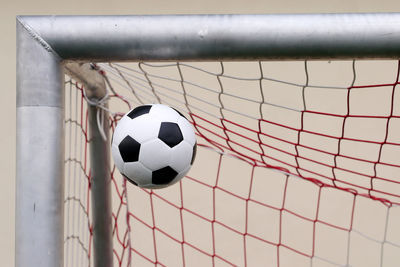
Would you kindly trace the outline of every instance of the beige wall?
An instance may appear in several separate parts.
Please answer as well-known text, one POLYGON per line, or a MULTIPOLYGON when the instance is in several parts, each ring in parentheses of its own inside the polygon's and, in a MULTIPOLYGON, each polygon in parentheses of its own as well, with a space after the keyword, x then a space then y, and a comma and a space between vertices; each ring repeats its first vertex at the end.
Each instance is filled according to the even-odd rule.
POLYGON ((396 0, 332 0, 328 1, 318 0, 279 0, 203 0, 199 1, 183 0, 148 0, 144 1, 130 0, 107 1, 103 0, 75 0, 67 1, 45 0, 16 0, 12 1, 0 0, 0 31, 1 35, 0 56, 1 61, 0 70, 0 80, 2 95, 0 99, 0 107, 3 118, 2 126, 4 130, 0 131, 0 147, 3 152, 0 155, 0 168, 1 172, 0 187, 0 255, 1 261, 0 266, 14 266, 14 231, 15 151, 15 70, 16 66, 15 57, 15 16, 21 14, 139 14, 204 13, 275 13, 342 12, 400 12, 400 1, 396 0))

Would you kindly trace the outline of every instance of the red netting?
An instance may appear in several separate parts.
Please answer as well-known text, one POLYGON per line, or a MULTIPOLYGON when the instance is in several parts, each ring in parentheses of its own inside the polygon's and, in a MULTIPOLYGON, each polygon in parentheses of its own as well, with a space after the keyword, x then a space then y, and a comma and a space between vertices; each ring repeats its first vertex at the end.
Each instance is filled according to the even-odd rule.
MULTIPOLYGON (((253 63, 259 71, 259 77, 236 78, 227 74, 228 63, 213 63, 221 68, 213 71, 188 64, 174 63, 156 65, 140 63, 133 66, 115 65, 102 65, 109 80, 111 105, 120 107, 109 114, 113 129, 122 114, 135 104, 159 102, 169 104, 185 112, 195 128, 198 139, 198 159, 186 178, 171 188, 153 191, 138 188, 126 183, 116 169, 112 167, 115 266, 350 266, 397 266, 400 249, 400 232, 396 229, 399 222, 400 142, 396 132, 400 128, 399 91, 399 62, 392 63, 391 80, 374 84, 360 84, 362 79, 357 76, 357 62, 346 62, 351 73, 348 86, 315 85, 311 83, 314 75, 307 61, 302 66, 304 78, 302 85, 267 77, 268 68, 260 62, 253 63), (195 76, 207 75, 215 88, 200 85, 191 79, 195 76), (292 98, 297 93, 297 105, 281 104, 292 98), (298 91, 286 91, 279 86, 288 86, 298 91), (284 93, 270 93, 276 86, 284 93), (249 86, 243 97, 244 83, 249 86)), ((91 261, 90 175, 87 151, 88 144, 87 113, 82 89, 70 82, 70 106, 66 132, 69 137, 66 156, 68 184, 66 196, 66 266, 89 266, 91 261)))

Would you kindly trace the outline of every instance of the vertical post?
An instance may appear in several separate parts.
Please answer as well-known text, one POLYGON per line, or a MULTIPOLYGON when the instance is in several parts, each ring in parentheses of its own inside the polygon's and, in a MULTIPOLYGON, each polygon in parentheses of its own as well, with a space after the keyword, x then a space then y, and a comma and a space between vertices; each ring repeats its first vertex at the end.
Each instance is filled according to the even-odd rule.
POLYGON ((91 197, 93 229, 93 240, 94 266, 99 267, 113 267, 112 220, 111 191, 110 151, 109 130, 109 125, 108 114, 95 106, 89 106, 90 147, 91 167, 91 197), (97 124, 97 117, 99 111, 99 120, 103 122, 103 126, 97 124), (101 135, 99 127, 103 127, 103 132, 105 141, 101 135))
POLYGON ((101 100, 104 107, 108 107, 107 103, 103 101, 106 94, 106 86, 103 76, 88 63, 82 64, 70 62, 65 64, 66 73, 84 85, 85 94, 88 99, 89 127, 91 182, 91 206, 93 229, 93 241, 94 267, 113 267, 112 219, 111 190, 110 150, 110 139, 109 137, 110 125, 107 112, 103 112, 97 105, 101 100))
POLYGON ((17 139, 16 162, 16 247, 15 262, 18 267, 32 266, 51 267, 63 266, 64 180, 64 107, 63 72, 60 59, 47 44, 43 42, 21 22, 17 20, 17 139))

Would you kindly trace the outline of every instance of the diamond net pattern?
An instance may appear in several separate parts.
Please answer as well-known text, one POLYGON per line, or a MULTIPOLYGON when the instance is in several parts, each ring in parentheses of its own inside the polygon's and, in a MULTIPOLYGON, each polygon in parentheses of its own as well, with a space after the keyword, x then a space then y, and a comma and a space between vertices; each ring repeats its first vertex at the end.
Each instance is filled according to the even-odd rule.
MULTIPOLYGON (((124 180, 116 169, 112 166, 114 266, 398 266, 400 249, 400 140, 400 116, 399 61, 297 61, 285 62, 127 63, 98 65, 107 82, 109 91, 109 108, 98 106, 109 113, 111 128, 114 128, 123 114, 137 105, 149 103, 164 103, 181 111, 193 124, 198 140, 198 152, 196 161, 190 172, 180 183, 165 189, 152 191, 136 187, 124 180)), ((82 86, 69 79, 66 83, 66 125, 65 266, 89 266, 93 264, 90 200, 90 168, 87 108, 82 86)))

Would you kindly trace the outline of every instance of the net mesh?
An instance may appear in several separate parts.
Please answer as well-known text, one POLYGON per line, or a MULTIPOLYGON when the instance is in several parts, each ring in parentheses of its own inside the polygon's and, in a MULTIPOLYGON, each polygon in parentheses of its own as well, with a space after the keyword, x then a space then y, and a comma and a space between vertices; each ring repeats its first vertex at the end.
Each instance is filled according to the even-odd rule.
MULTIPOLYGON (((109 108, 98 107, 108 111, 112 129, 124 113, 137 105, 149 103, 164 103, 181 111, 192 123, 196 132, 198 144, 197 159, 187 177, 174 186, 160 190, 141 189, 126 182, 112 164, 114 266, 399 266, 400 245, 400 210, 398 206, 400 199, 400 122, 399 61, 297 61, 293 62, 203 62, 98 64, 107 82, 109 91, 109 108)), ((90 168, 87 106, 82 86, 70 79, 66 83, 66 125, 65 266, 92 266, 92 226, 90 214, 90 168)))

